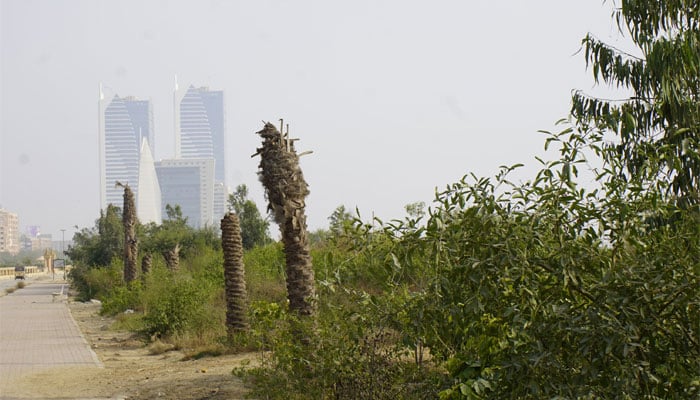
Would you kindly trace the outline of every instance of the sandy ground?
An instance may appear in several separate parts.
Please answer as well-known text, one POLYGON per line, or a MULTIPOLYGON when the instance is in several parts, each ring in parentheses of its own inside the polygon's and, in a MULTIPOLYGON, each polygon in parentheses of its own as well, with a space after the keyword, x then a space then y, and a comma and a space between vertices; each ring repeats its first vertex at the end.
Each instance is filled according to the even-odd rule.
POLYGON ((71 312, 86 339, 98 356, 104 367, 77 368, 73 367, 55 368, 22 378, 5 391, 10 398, 29 399, 242 399, 245 393, 242 382, 231 373, 237 367, 256 364, 256 354, 229 355, 203 358, 196 360, 183 361, 184 354, 178 351, 171 351, 156 355, 151 355, 147 346, 130 332, 109 330, 114 320, 98 315, 100 305, 90 303, 68 302, 71 312))

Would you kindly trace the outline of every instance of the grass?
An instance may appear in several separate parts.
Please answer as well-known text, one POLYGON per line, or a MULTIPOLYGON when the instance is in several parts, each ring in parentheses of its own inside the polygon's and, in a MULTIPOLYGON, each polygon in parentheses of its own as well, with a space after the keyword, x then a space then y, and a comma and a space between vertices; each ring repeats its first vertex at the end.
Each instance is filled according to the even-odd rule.
POLYGON ((17 289, 21 289, 25 287, 26 287, 26 283, 24 281, 20 281, 19 283, 18 281, 16 285, 17 289))
POLYGON ((5 291, 8 294, 14 293, 16 291, 16 287, 8 287, 10 288, 6 288, 5 291))

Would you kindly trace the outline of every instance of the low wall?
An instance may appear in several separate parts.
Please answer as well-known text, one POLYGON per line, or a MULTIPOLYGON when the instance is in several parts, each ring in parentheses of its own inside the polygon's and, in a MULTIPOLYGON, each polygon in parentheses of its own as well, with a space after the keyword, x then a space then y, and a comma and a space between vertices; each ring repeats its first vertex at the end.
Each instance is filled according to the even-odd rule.
MULTIPOLYGON (((14 267, 11 267, 7 268, 0 268, 0 276, 14 275, 15 271, 14 267)), ((39 267, 32 266, 28 266, 26 267, 25 268, 25 274, 31 274, 40 272, 39 267)))

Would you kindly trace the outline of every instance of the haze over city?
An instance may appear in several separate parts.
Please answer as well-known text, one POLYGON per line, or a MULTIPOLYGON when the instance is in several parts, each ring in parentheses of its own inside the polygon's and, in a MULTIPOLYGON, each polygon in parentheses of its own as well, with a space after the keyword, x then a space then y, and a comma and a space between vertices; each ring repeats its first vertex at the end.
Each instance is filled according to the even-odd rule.
POLYGON ((92 227, 99 214, 98 89, 100 82, 108 95, 132 96, 152 100, 155 131, 155 160, 174 157, 173 94, 176 75, 180 85, 204 86, 225 92, 227 183, 231 190, 244 183, 262 212, 266 205, 257 176, 258 158, 251 158, 261 140, 255 133, 266 122, 285 118, 300 151, 313 150, 313 154, 302 158, 301 164, 311 192, 306 205, 310 230, 328 226, 327 218, 339 204, 384 219, 403 217, 405 204, 420 201, 429 203, 435 190, 468 174, 493 175, 500 164, 526 163, 519 175, 526 179, 538 167, 533 157, 542 153, 543 137, 537 130, 557 130, 553 123, 568 114, 571 89, 596 93, 582 54, 576 54, 587 31, 615 45, 619 35, 611 20, 612 2, 538 2, 382 1, 325 2, 239 1, 98 1, 0 0, 0 206, 19 215, 21 230, 35 224, 58 240, 64 228, 67 240, 77 228, 92 227))

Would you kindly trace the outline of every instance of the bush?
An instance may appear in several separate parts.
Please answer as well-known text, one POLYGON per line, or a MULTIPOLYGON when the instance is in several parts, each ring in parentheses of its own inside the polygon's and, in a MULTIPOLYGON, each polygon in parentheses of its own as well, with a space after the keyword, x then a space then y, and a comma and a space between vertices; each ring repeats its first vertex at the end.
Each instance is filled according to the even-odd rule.
POLYGON ((141 285, 139 281, 133 281, 128 287, 123 285, 113 286, 107 295, 103 297, 101 310, 101 314, 106 315, 114 315, 126 311, 127 309, 136 310, 142 310, 143 308, 141 302, 141 285))
POLYGON ((299 320, 274 303, 259 302, 252 305, 251 320, 251 334, 265 357, 261 367, 240 372, 242 376, 253 384, 251 396, 272 399, 305 399, 310 398, 327 399, 387 399, 430 398, 434 396, 436 386, 443 385, 447 375, 434 368, 426 368, 427 364, 417 364, 411 354, 414 344, 406 345, 399 340, 400 334, 392 328, 392 316, 398 309, 388 305, 399 303, 375 297, 360 291, 348 291, 336 286, 336 294, 325 290, 321 293, 324 298, 317 323, 299 320), (339 298, 345 299, 343 303, 352 305, 348 307, 337 307, 339 298), (312 338, 307 344, 299 340, 299 336, 312 338))
POLYGON ((243 262, 246 270, 246 285, 250 301, 267 301, 283 303, 286 299, 285 274, 285 261, 281 243, 276 242, 251 249, 244 252, 243 262))
POLYGON ((69 275, 72 287, 76 288, 77 294, 78 301, 88 301, 92 299, 104 300, 116 286, 124 286, 123 275, 123 264, 121 260, 115 258, 108 267, 92 267, 80 265, 72 269, 69 275))
POLYGON ((187 272, 181 272, 174 275, 165 268, 160 267, 153 269, 146 280, 142 294, 144 317, 144 332, 150 336, 160 337, 186 333, 199 337, 202 337, 213 331, 218 333, 222 328, 224 311, 221 305, 222 289, 203 281, 194 280, 187 272))

